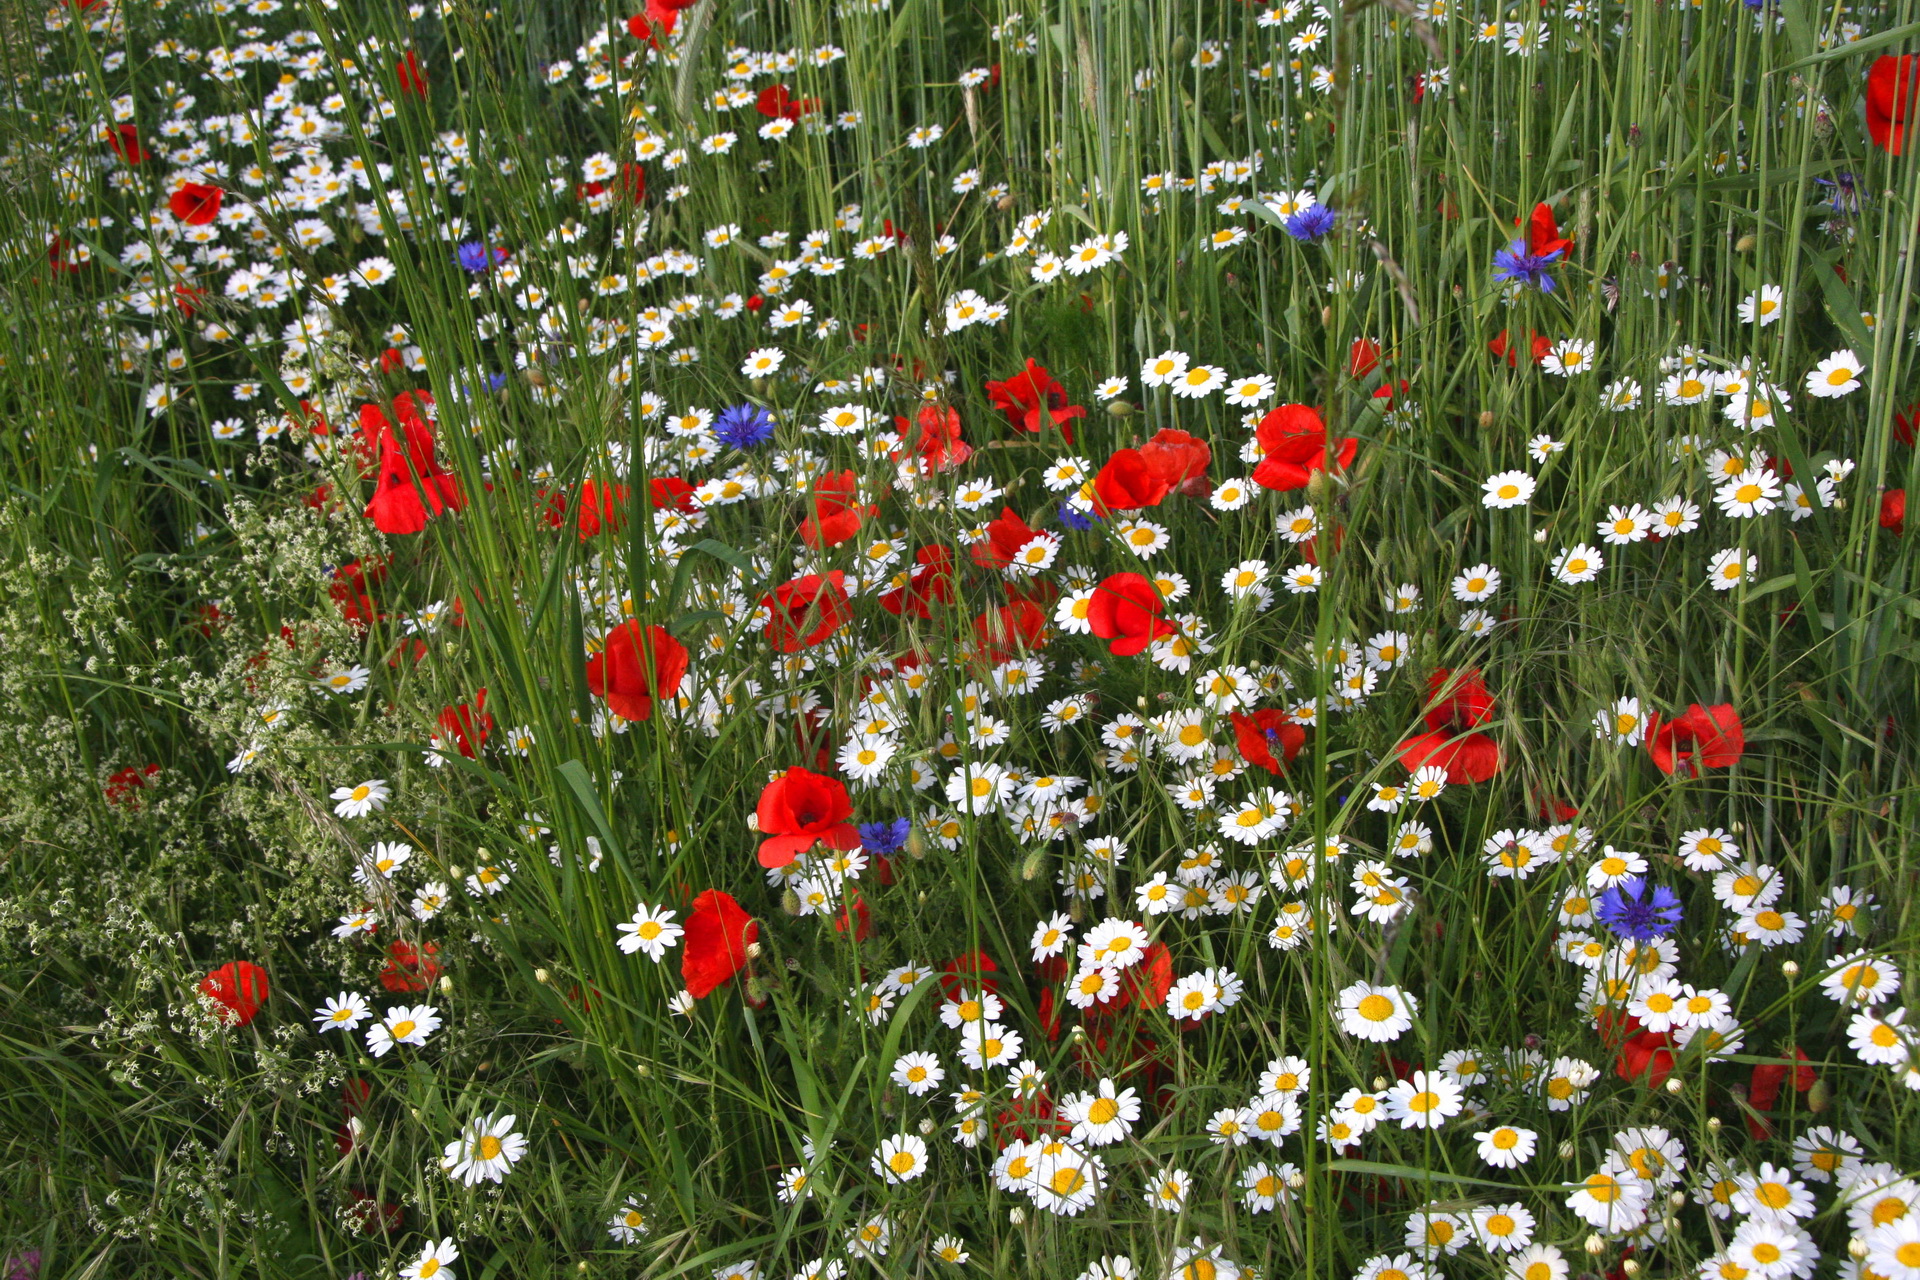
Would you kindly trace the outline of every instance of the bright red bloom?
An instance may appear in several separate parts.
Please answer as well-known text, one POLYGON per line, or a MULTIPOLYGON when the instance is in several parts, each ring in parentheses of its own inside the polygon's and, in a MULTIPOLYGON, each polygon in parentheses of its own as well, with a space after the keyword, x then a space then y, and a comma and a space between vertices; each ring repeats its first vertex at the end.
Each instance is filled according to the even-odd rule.
POLYGON ((670 508, 681 513, 691 513, 697 508, 693 497, 694 487, 683 478, 675 476, 653 478, 649 482, 649 503, 654 510, 670 508))
POLYGON ((70 256, 74 247, 62 236, 55 234, 49 240, 47 254, 50 267, 56 275, 77 272, 81 269, 81 263, 71 260, 70 256))
POLYGON ((1874 144, 1894 155, 1902 154, 1906 132, 1920 103, 1920 55, 1899 55, 1878 57, 1868 75, 1866 98, 1866 121, 1869 134, 1874 144))
POLYGON ((1282 773, 1304 746, 1306 735, 1303 727, 1291 721, 1285 712, 1267 707, 1248 715, 1236 712, 1230 717, 1239 751, 1248 763, 1258 765, 1275 774, 1282 773))
POLYGON ((176 219, 189 225, 199 226, 211 223, 219 212, 224 195, 223 189, 217 186, 187 182, 174 192, 169 199, 169 209, 176 219))
POLYGON ((1088 618, 1093 635, 1109 641, 1110 652, 1116 656, 1136 656, 1155 640, 1175 634, 1175 627, 1160 616, 1164 600, 1154 583, 1140 574, 1125 573, 1108 576, 1096 587, 1089 603, 1088 618))
POLYGON ((1408 737, 1397 748, 1398 759, 1410 773, 1428 765, 1445 769, 1448 781, 1458 784, 1485 782, 1501 768, 1500 748, 1493 738, 1486 733, 1470 732, 1492 720, 1496 704, 1476 669, 1455 674, 1451 669, 1439 669, 1429 679, 1429 705, 1424 716, 1429 732, 1408 737))
POLYGON ((1571 238, 1561 238, 1552 210, 1544 203, 1537 203, 1528 219, 1528 236, 1530 253, 1538 258, 1557 252, 1564 253, 1572 248, 1571 238))
POLYGON ((813 514, 801 523, 800 532, 804 543, 816 549, 839 545, 856 535, 868 516, 878 514, 877 506, 863 505, 857 501, 858 479, 856 471, 848 470, 825 473, 812 481, 810 497, 813 514))
POLYGON ((1004 381, 986 383, 985 388, 994 406, 1003 412, 1010 424, 1021 430, 1038 433, 1050 424, 1058 427, 1068 445, 1074 441, 1070 421, 1085 415, 1084 407, 1067 405, 1064 389, 1043 366, 1029 358, 1022 372, 1004 381))
POLYGON ((971 544, 970 554, 975 563, 985 568, 999 570, 1013 563, 1016 553, 1040 532, 1029 526, 1013 508, 1005 506, 999 516, 987 524, 987 539, 971 544))
POLYGON ((408 50, 403 59, 396 63, 396 72, 402 94, 423 99, 428 95, 428 82, 426 74, 414 50, 408 50))
POLYGON ((359 449, 364 460, 378 457, 376 489, 364 512, 382 532, 399 536, 422 531, 431 515, 462 508, 466 501, 455 476, 438 464, 431 425, 421 412, 421 405, 431 406, 431 395, 421 392, 402 392, 391 403, 399 424, 399 433, 379 405, 369 404, 361 407, 359 449))
POLYGON ((630 619, 608 633, 602 651, 589 657, 586 664, 587 684, 594 695, 606 698, 611 711, 629 721, 644 721, 650 718, 655 698, 673 698, 688 668, 688 650, 661 626, 643 626, 638 620, 630 619))
POLYGON ((976 641, 988 663, 997 665, 1011 660, 1023 652, 1044 647, 1047 616, 1039 607, 1027 600, 1016 600, 1009 604, 982 614, 976 619, 974 627, 976 641))
POLYGON ((1116 511, 1139 510, 1159 505, 1173 487, 1164 474, 1152 466, 1139 450, 1124 447, 1113 454, 1094 479, 1095 507, 1103 514, 1116 511))
POLYGON ((464 758, 476 759, 493 725, 493 718, 483 710, 487 689, 480 688, 471 704, 464 703, 443 708, 437 718, 441 744, 454 746, 464 758))
POLYGON ((835 931, 843 934, 847 932, 849 925, 855 923, 854 937, 856 942, 865 942, 871 934, 871 914, 870 909, 863 896, 856 890, 852 894, 853 920, 849 920, 849 910, 843 905, 834 922, 835 931))
POLYGON ((427 942, 419 947, 403 940, 395 940, 388 947, 389 958, 378 975, 382 987, 392 993, 423 992, 429 990, 442 972, 442 967, 435 958, 438 949, 435 943, 427 942))
POLYGON ((1354 340, 1350 347, 1349 360, 1349 375, 1356 380, 1364 378, 1378 366, 1381 355, 1381 349, 1378 343, 1369 338, 1361 337, 1354 340))
POLYGON ((149 155, 140 142, 137 127, 131 123, 114 126, 106 131, 106 140, 113 152, 129 165, 139 165, 145 162, 149 155))
POLYGON ((1180 429, 1164 428, 1140 448, 1140 453, 1152 469, 1166 478, 1174 489, 1187 497, 1204 498, 1212 493, 1212 485, 1206 474, 1211 462, 1211 448, 1207 442, 1180 429))
POLYGON ((964 463, 972 456, 973 448, 961 438, 961 423, 959 413, 952 408, 929 404, 922 407, 910 423, 907 418, 895 416, 894 421, 905 443, 905 451, 919 459, 923 472, 935 475, 964 463))
POLYGON ((837 570, 825 575, 805 575, 782 584, 762 601, 772 610, 765 633, 777 652, 792 653, 821 643, 851 620, 850 600, 844 588, 845 574, 837 570))
POLYGON ((878 600, 881 606, 895 616, 910 614, 923 620, 930 619, 931 604, 951 604, 955 599, 952 569, 953 554, 946 546, 934 544, 921 547, 916 554, 915 563, 906 573, 904 585, 893 587, 879 595, 878 600))
POLYGON ((385 578, 385 565, 377 562, 363 568, 360 562, 356 561, 336 567, 328 589, 330 597, 335 601, 344 620, 358 634, 364 634, 373 622, 385 617, 367 589, 367 583, 385 578))
POLYGON ((1881 497, 1879 520, 1880 526, 1897 535, 1903 534, 1906 500, 1904 489, 1891 489, 1885 491, 1881 497))
POLYGON ((630 493, 628 487, 619 483, 603 484, 589 479, 581 486, 576 517, 576 522, 579 540, 586 541, 603 531, 616 532, 624 527, 630 493))
POLYGON ((253 1020, 269 996, 269 984, 266 970, 247 960, 227 963, 209 973, 199 985, 198 990, 220 1008, 219 1018, 224 1025, 245 1026, 253 1020))
POLYGON ((1694 777, 1700 768, 1721 769, 1731 767, 1745 752, 1744 728, 1740 716, 1729 703, 1704 707, 1698 703, 1690 705, 1685 713, 1676 719, 1664 720, 1656 711, 1647 714, 1644 739, 1649 755, 1663 773, 1694 777))
MULTIPOLYGON (((1753 1110, 1764 1113, 1773 1109, 1785 1084, 1791 1074, 1794 1089, 1798 1092, 1810 1091, 1817 1081, 1817 1075, 1805 1051, 1796 1046, 1789 1052, 1799 1065, 1790 1065, 1786 1063, 1763 1063, 1754 1065, 1746 1097, 1753 1110)), ((1772 1126, 1764 1117, 1748 1114, 1746 1120, 1750 1135, 1756 1140, 1764 1140, 1772 1135, 1772 1126)))
POLYGON ((1904 413, 1896 412, 1893 418, 1894 435, 1905 445, 1913 448, 1920 437, 1920 402, 1907 407, 1904 413))
POLYGON ((683 939, 682 974, 687 991, 696 999, 703 998, 738 974, 746 965, 749 947, 757 940, 759 926, 732 896, 721 890, 708 889, 694 899, 691 913, 686 922, 683 939))
POLYGON ((940 981, 944 998, 949 1002, 958 1002, 963 992, 982 993, 995 993, 998 989, 997 980, 989 975, 999 972, 998 966, 991 957, 980 949, 958 956, 942 965, 940 981))
POLYGON ((103 789, 105 799, 110 805, 132 809, 139 809, 138 793, 146 787, 149 779, 161 772, 161 766, 155 762, 142 767, 128 766, 117 771, 110 777, 103 789))
MULTIPOLYGON (((1516 365, 1517 352, 1510 341, 1508 330, 1502 330, 1500 334, 1488 343, 1488 350, 1497 357, 1504 357, 1510 368, 1516 365)), ((1551 340, 1542 335, 1530 331, 1529 340, 1531 359, 1536 364, 1540 363, 1551 350, 1552 346, 1551 340)))
POLYGON ((1672 1073, 1675 1061, 1673 1036, 1665 1032, 1642 1031, 1627 1038, 1622 1044, 1616 1060, 1615 1071, 1622 1080, 1644 1082, 1649 1089, 1659 1089, 1672 1073))
POLYGON ((763 867, 773 869, 785 866, 819 842, 836 849, 850 850, 860 845, 858 830, 849 822, 854 809, 845 785, 840 780, 793 765, 764 787, 756 808, 756 825, 765 838, 759 847, 758 860, 763 867))
POLYGON ((797 121, 803 116, 817 110, 819 103, 817 99, 795 99, 785 85, 775 84, 763 88, 756 101, 757 113, 770 118, 797 121))
POLYGON ((1357 453, 1357 438, 1343 438, 1335 444, 1330 460, 1325 426, 1318 409, 1302 404, 1284 404, 1268 412, 1259 423, 1256 433, 1263 455, 1251 478, 1265 488, 1286 492, 1306 487, 1314 472, 1350 466, 1357 453))

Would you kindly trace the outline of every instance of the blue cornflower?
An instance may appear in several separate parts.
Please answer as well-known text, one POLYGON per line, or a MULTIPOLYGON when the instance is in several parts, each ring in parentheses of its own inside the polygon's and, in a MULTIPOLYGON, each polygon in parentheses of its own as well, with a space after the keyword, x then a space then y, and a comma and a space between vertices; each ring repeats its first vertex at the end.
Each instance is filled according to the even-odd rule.
POLYGON ((1816 177, 1815 183, 1831 189, 1829 203, 1837 213, 1855 213, 1859 211, 1861 200, 1855 175, 1844 170, 1831 179, 1816 177))
POLYGON ((715 437, 731 448, 747 450, 766 442, 773 436, 776 424, 771 414, 759 406, 744 403, 724 409, 717 417, 714 428, 715 437))
POLYGON ((1063 501, 1058 505, 1058 514, 1063 524, 1077 531, 1087 531, 1093 527, 1096 517, 1092 514, 1079 511, 1071 503, 1063 501))
POLYGON ((1641 877, 1629 877, 1603 894, 1594 909, 1595 916, 1610 930, 1621 937, 1643 942, 1666 936, 1681 923, 1682 905, 1674 891, 1664 886, 1654 886, 1649 896, 1646 881, 1641 877))
POLYGON ((1287 217, 1282 224, 1284 230, 1297 241, 1310 242, 1317 240, 1333 230, 1336 220, 1335 211, 1329 206, 1317 203, 1287 217))
POLYGON ((1547 272, 1549 267, 1561 258, 1563 251, 1558 249, 1543 255, 1533 254, 1526 239, 1516 240, 1505 250, 1497 252, 1494 257, 1495 278, 1499 281, 1516 281, 1524 285, 1531 285, 1546 293, 1554 291, 1555 283, 1547 272))
POLYGON ((863 847, 867 853, 877 856, 888 856, 904 848, 911 831, 911 821, 907 817, 877 822, 855 824, 863 847))
POLYGON ((490 373, 487 378, 488 390, 498 392, 506 386, 507 378, 504 373, 490 373))
POLYGON ((487 271, 494 262, 494 253, 483 242, 466 242, 458 246, 456 253, 457 264, 464 270, 470 273, 479 273, 487 271))

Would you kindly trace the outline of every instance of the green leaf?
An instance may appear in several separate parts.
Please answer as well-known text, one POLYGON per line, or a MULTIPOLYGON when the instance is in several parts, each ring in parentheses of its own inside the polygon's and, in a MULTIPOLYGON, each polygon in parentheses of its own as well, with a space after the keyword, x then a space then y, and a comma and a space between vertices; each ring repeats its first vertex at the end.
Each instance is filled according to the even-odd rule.
POLYGON ((608 851, 616 856, 625 856, 620 843, 615 837, 602 807, 591 777, 582 762, 576 758, 567 761, 558 766, 557 771, 567 783, 600 837, 608 845, 608 851))
POLYGON ((1902 43, 1915 36, 1920 36, 1920 21, 1914 21, 1859 40, 1850 42, 1804 57, 1777 70, 1774 74, 1792 71, 1805 67, 1878 51, 1902 43))

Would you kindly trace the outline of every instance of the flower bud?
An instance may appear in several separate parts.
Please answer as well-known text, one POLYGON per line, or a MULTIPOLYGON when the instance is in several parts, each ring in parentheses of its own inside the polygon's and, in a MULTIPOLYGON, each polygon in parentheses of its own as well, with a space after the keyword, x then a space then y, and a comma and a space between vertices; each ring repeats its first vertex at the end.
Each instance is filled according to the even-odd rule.
POLYGON ((1478 424, 1482 429, 1490 428, 1494 425, 1496 420, 1493 412, 1489 410, 1483 410, 1478 417, 1478 424))
POLYGON ((1685 1083, 1679 1076, 1671 1076, 1666 1083, 1666 1090, 1671 1094, 1677 1096, 1684 1091, 1685 1083))
POLYGON ((1752 251, 1757 243, 1756 237, 1751 233, 1741 236, 1734 246, 1735 252, 1744 254, 1752 251))
POLYGON ((551 976, 548 970, 544 968, 535 968, 534 975, 536 982, 543 984, 550 984, 551 976))
POLYGON ((919 1133, 923 1136, 931 1136, 934 1132, 936 1128, 936 1123, 930 1118, 924 1118, 919 1122, 918 1129, 919 1133))
POLYGON ((1383 1076, 1375 1076, 1372 1082, 1372 1086, 1375 1091, 1380 1091, 1386 1089, 1388 1085, 1387 1079, 1383 1076))
POLYGON ((1847 1247, 1848 1256, 1857 1261, 1864 1261, 1869 1251, 1866 1242, 1857 1236, 1849 1240, 1847 1247))
POLYGON ((1017 1226, 1021 1225, 1025 1222, 1026 1216, 1024 1209, 1018 1205, 1009 1210, 1009 1221, 1012 1225, 1017 1226))
POLYGON ((746 954, 749 959, 757 959, 763 954, 764 950, 763 945, 757 941, 747 943, 746 950, 746 954))
POLYGON ((1620 1269, 1623 1274, 1628 1277, 1633 1277, 1638 1275, 1642 1269, 1640 1264, 1636 1259, 1629 1258, 1622 1261, 1620 1269))
POLYGON ((1687 1202, 1686 1192, 1674 1191, 1669 1194, 1668 1201, 1670 1207, 1676 1210, 1684 1208, 1687 1202))
POLYGON ((1135 408, 1131 403, 1125 400, 1116 399, 1107 404, 1106 409, 1108 415, 1117 419, 1125 419, 1133 415, 1135 408))
POLYGON ((651 1067, 647 1062, 641 1061, 635 1065, 635 1076, 641 1079, 646 1079, 650 1077, 651 1073, 651 1067))
POLYGON ((439 990, 444 994, 450 994, 453 989, 453 982, 450 975, 442 975, 438 982, 439 990))
POLYGON ((1571 1159, 1575 1153, 1574 1143, 1570 1140, 1563 1140, 1558 1146, 1557 1151, 1559 1158, 1563 1160, 1571 1159))
POLYGON ((1807 1109, 1814 1114, 1820 1114, 1829 1109, 1832 1103, 1832 1088, 1827 1079, 1823 1076, 1817 1079, 1807 1094, 1806 1103, 1807 1109))
POLYGON ((1020 874, 1022 880, 1031 881, 1037 878, 1044 870, 1047 854, 1046 845, 1040 845, 1030 852, 1022 864, 1020 874))
POLYGON ((1605 1241, 1596 1233, 1588 1236, 1584 1243, 1585 1252, 1593 1256, 1599 1256, 1605 1249, 1605 1241))
POLYGON ((797 917, 802 914, 802 903, 797 893, 792 888, 788 888, 782 894, 781 903, 782 911, 790 916, 797 917))
POLYGON ((1718 1116, 1710 1116, 1707 1121, 1707 1126, 1710 1131, 1717 1134, 1722 1127, 1722 1122, 1718 1116))
POLYGON ((1782 963, 1781 968, 1782 974, 1789 979, 1796 978, 1800 972, 1800 966, 1796 961, 1788 960, 1782 963))

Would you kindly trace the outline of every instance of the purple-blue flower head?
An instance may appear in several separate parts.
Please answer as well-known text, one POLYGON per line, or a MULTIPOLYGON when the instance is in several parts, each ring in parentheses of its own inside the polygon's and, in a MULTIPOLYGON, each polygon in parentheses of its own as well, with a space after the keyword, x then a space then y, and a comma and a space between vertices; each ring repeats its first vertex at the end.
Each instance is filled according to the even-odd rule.
POLYGON ((741 450, 749 450, 769 440, 775 432, 775 421, 767 410, 755 405, 743 403, 723 410, 715 420, 714 433, 718 440, 729 447, 741 450))
POLYGON ((863 847, 867 853, 877 856, 888 856, 904 848, 911 831, 911 820, 905 817, 880 822, 855 824, 863 847))
POLYGON ((457 264, 464 270, 470 273, 479 273, 487 271, 495 261, 495 252, 482 242, 466 242, 458 246, 456 253, 457 264))
POLYGON ((1323 204, 1314 204, 1287 217, 1282 224, 1284 230, 1295 239, 1304 242, 1315 241, 1331 232, 1336 224, 1336 214, 1332 208, 1323 204))
POLYGON ((1665 886, 1653 886, 1650 893, 1643 877, 1630 877, 1603 893, 1593 912, 1603 925, 1621 937, 1643 942, 1666 936, 1678 926, 1682 917, 1682 906, 1675 892, 1665 886))
POLYGON ((1058 514, 1063 524, 1077 531, 1087 531, 1093 527, 1096 517, 1090 513, 1084 513, 1075 509, 1070 503, 1062 501, 1058 506, 1058 514))
POLYGON ((1516 240, 1505 250, 1497 252, 1494 257, 1494 273, 1497 281, 1516 281, 1525 286, 1530 285, 1544 292, 1552 292, 1556 286, 1547 269, 1561 258, 1563 252, 1558 249, 1544 255, 1537 255, 1531 252, 1527 240, 1516 240))

